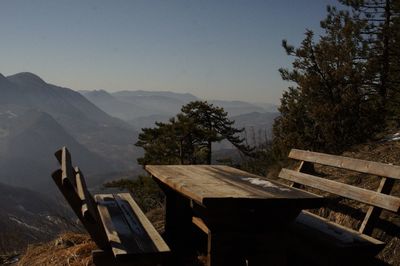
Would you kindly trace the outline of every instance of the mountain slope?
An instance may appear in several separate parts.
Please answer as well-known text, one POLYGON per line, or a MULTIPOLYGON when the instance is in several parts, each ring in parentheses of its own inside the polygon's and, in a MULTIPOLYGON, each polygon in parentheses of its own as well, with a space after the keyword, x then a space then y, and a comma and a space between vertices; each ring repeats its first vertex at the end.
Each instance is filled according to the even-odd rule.
POLYGON ((106 160, 90 151, 85 147, 79 143, 58 124, 51 116, 46 113, 31 109, 17 108, 11 109, 4 109, 4 106, 0 106, 0 182, 19 186, 26 187, 40 191, 50 191, 56 189, 50 178, 50 173, 55 170, 56 166, 53 154, 60 146, 67 145, 74 155, 74 161, 79 162, 79 166, 88 174, 100 171, 108 171, 112 170, 107 165, 106 160))
POLYGON ((54 162, 52 155, 56 149, 64 145, 71 146, 73 157, 86 173, 104 174, 108 172, 122 171, 137 168, 135 158, 141 153, 136 147, 132 145, 135 141, 138 133, 128 124, 116 118, 112 117, 100 109, 80 94, 72 90, 48 84, 39 77, 31 73, 20 73, 8 77, 0 76, 0 154, 2 158, 0 171, 8 175, 3 175, 0 179, 15 184, 24 185, 22 176, 28 174, 31 179, 43 180, 41 176, 46 172, 46 179, 54 168, 54 162), (18 167, 22 163, 23 167, 18 167))
POLYGON ((36 192, 31 191, 27 189, 17 188, 0 183, 0 254, 18 251, 22 251, 28 243, 35 243, 45 241, 51 239, 60 232, 67 230, 71 230, 72 225, 75 224, 72 219, 71 212, 61 204, 36 192))

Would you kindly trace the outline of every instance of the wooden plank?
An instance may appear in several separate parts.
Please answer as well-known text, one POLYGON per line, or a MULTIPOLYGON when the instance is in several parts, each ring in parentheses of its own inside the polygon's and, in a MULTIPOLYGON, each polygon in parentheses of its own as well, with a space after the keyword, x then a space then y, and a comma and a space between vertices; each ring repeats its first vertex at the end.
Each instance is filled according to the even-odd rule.
POLYGON ((313 198, 320 198, 317 195, 293 188, 273 180, 246 172, 232 167, 220 165, 201 165, 203 166, 194 167, 191 171, 200 173, 203 175, 208 175, 221 180, 229 184, 259 196, 261 198, 267 197, 268 198, 281 198, 290 199, 313 198))
MULTIPOLYGON (((373 226, 378 219, 382 211, 382 209, 374 207, 375 206, 370 206, 359 229, 359 232, 364 234, 371 235, 373 230, 373 226)), ((378 193, 389 194, 390 194, 391 191, 394 185, 394 179, 388 179, 390 178, 383 177, 377 190, 378 193)))
POLYGON ((169 248, 165 243, 161 237, 148 220, 145 222, 146 217, 136 204, 128 193, 113 194, 102 194, 94 195, 100 215, 101 221, 105 229, 108 240, 110 243, 112 251, 116 259, 122 258, 126 259, 128 257, 138 259, 138 257, 151 259, 156 258, 159 260, 166 257, 170 252, 169 248), (134 211, 139 211, 139 215, 134 211), (141 223, 144 222, 145 226, 141 223))
POLYGON ((201 204, 206 200, 222 198, 231 199, 241 199, 256 198, 266 200, 280 198, 284 199, 293 198, 317 198, 317 196, 303 191, 291 188, 273 181, 267 180, 259 176, 248 173, 231 167, 223 166, 187 165, 148 165, 144 168, 155 178, 174 190, 201 204))
POLYGON ((192 218, 192 223, 195 225, 204 232, 204 233, 209 234, 210 232, 209 228, 207 226, 201 218, 194 216, 192 218))
MULTIPOLYGON (((111 215, 108 207, 106 202, 106 198, 111 196, 107 195, 94 195, 100 216, 107 235, 108 241, 110 242, 113 254, 115 256, 129 253, 126 249, 122 244, 122 240, 120 239, 119 234, 116 227, 118 224, 118 222, 116 226, 114 225, 115 221, 112 221, 111 215)), ((121 222, 121 227, 125 225, 124 220, 120 215, 119 217, 118 217, 121 222)), ((130 230, 128 226, 125 226, 125 232, 128 234, 130 230)), ((115 201, 111 199, 107 201, 115 201)))
POLYGON ((152 176, 176 191, 197 202, 202 203, 204 198, 221 197, 233 197, 238 198, 242 197, 246 198, 251 197, 256 197, 258 196, 236 187, 227 185, 223 180, 219 180, 209 175, 199 174, 194 172, 195 166, 188 166, 182 167, 178 165, 147 165, 145 168, 152 176))
MULTIPOLYGON (((292 258, 307 258, 308 264, 317 265, 330 265, 334 266, 341 265, 381 265, 373 263, 372 257, 374 256, 385 247, 385 243, 369 236, 362 234, 355 230, 350 229, 335 223, 319 216, 306 211, 303 211, 295 222, 289 227, 288 232, 290 235, 290 239, 287 243, 292 258), (361 259, 366 259, 367 263, 361 259)), ((293 262, 296 265, 295 259, 293 262)))
POLYGON ((193 243, 195 239, 193 229, 192 221, 193 211, 191 207, 190 200, 166 186, 162 183, 159 184, 166 196, 165 209, 165 237, 168 244, 174 252, 176 254, 187 254, 193 252, 193 243))
POLYGON ((290 181, 299 183, 318 189, 331 193, 338 195, 361 202, 388 210, 394 212, 398 212, 400 207, 400 198, 375 192, 369 190, 330 180, 321 178, 287 169, 282 169, 279 175, 279 177, 290 181))
POLYGON ((86 219, 92 219, 95 221, 99 221, 98 216, 95 205, 94 200, 92 196, 87 188, 86 182, 83 174, 79 168, 75 166, 75 170, 76 176, 75 174, 76 190, 78 195, 82 202, 82 206, 81 210, 83 215, 86 219))
POLYGON ((158 252, 152 244, 152 242, 145 231, 137 220, 130 220, 130 224, 128 224, 123 212, 120 208, 113 195, 111 194, 99 194, 95 196, 101 220, 104 227, 114 255, 116 258, 131 254, 154 253, 158 252), (135 222, 135 226, 131 224, 135 222))
POLYGON ((294 159, 306 161, 330 166, 359 172, 364 173, 388 177, 396 179, 400 179, 400 166, 370 161, 357 159, 341 156, 331 155, 322 153, 300 150, 296 149, 292 149, 288 157, 294 159))
POLYGON ((384 246, 385 243, 379 240, 369 236, 361 233, 357 231, 346 227, 333 222, 327 219, 307 211, 302 211, 296 220, 294 224, 300 224, 304 226, 312 228, 312 229, 323 233, 322 237, 329 236, 339 241, 337 244, 342 246, 367 245, 371 244, 384 246))
MULTIPOLYGON (((145 215, 129 193, 121 193, 114 195, 115 198, 119 198, 126 201, 129 204, 137 218, 146 231, 153 243, 156 247, 159 252, 169 252, 170 250, 168 246, 160 235, 145 215)), ((120 207, 124 206, 120 202, 120 207)), ((125 214, 126 217, 130 214, 125 214)), ((118 203, 121 200, 117 200, 118 203)))
POLYGON ((62 180, 63 184, 66 183, 66 179, 68 179, 70 184, 76 187, 75 176, 74 170, 72 166, 71 157, 71 156, 67 148, 64 145, 61 150, 61 158, 58 156, 60 156, 59 152, 56 152, 56 158, 58 159, 60 158, 59 162, 60 162, 62 173, 62 180))
POLYGON ((76 187, 77 193, 79 197, 84 203, 86 196, 85 190, 87 190, 86 185, 82 177, 82 173, 80 171, 78 167, 75 168, 76 173, 75 177, 76 181, 75 181, 77 185, 76 187))
MULTIPOLYGON (((106 235, 102 226, 94 221, 85 218, 82 214, 81 204, 81 200, 75 190, 71 185, 65 185, 62 181, 62 171, 63 170, 59 169, 52 174, 52 178, 68 203, 71 207, 90 235, 93 240, 94 240, 98 247, 105 249, 109 248, 109 246, 106 235)), ((69 184, 69 180, 67 180, 68 184, 69 184)))

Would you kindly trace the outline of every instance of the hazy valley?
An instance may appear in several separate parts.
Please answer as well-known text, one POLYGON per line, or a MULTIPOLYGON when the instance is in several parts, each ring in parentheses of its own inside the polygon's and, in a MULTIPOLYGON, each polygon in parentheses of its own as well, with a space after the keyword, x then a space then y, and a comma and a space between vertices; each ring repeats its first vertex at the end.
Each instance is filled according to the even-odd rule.
MULTIPOLYGON (((34 74, 25 72, 6 77, 0 74, 0 182, 1 196, 7 197, 7 207, 2 206, 0 221, 3 242, 0 247, 0 252, 7 252, 20 249, 28 243, 49 239, 61 230, 71 226, 72 213, 61 204, 57 203, 60 195, 49 175, 58 167, 53 153, 62 146, 67 146, 73 155, 73 163, 78 165, 83 170, 90 187, 99 189, 104 181, 124 177, 133 178, 142 171, 136 160, 143 152, 134 145, 141 128, 153 126, 156 121, 166 121, 180 111, 181 106, 191 101, 200 100, 196 96, 186 93, 138 91, 130 91, 108 92, 101 90, 79 92, 47 83, 34 74), (22 233, 12 234, 17 231, 22 233)), ((225 109, 231 118, 236 121, 236 126, 246 128, 243 136, 248 137, 250 145, 263 140, 264 136, 270 134, 272 123, 277 114, 275 105, 266 104, 256 104, 238 101, 211 100, 210 102, 225 109)), ((238 158, 238 155, 226 141, 215 145, 215 158, 238 158)))

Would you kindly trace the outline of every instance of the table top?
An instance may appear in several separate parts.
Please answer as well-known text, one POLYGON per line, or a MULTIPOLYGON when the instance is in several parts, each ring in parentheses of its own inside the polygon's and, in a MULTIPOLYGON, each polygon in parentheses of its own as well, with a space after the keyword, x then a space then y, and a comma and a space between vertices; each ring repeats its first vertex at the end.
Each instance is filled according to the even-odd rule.
POLYGON ((220 203, 232 204, 246 202, 253 204, 257 202, 265 203, 269 203, 273 202, 281 204, 287 202, 301 209, 319 207, 322 203, 323 198, 317 195, 284 185, 273 180, 246 172, 232 167, 221 165, 148 165, 144 167, 153 177, 168 187, 204 206, 220 203))

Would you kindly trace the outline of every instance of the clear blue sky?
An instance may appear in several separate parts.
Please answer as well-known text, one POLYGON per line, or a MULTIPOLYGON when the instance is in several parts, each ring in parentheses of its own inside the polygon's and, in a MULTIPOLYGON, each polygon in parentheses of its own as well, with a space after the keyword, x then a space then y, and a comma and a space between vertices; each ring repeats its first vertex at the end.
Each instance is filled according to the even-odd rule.
POLYGON ((290 66, 291 60, 281 48, 281 40, 286 39, 296 46, 302 39, 306 28, 319 32, 319 21, 325 17, 327 4, 336 4, 335 0, 266 0, 262 1, 252 0, 195 0, 170 1, 100 0, 0 0, 0 73, 6 75, 27 71, 37 74, 47 82, 75 89, 137 90, 169 90, 179 92, 189 92, 203 98, 238 100, 278 103, 282 92, 289 85, 280 79, 278 68, 290 66))

